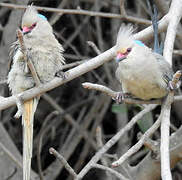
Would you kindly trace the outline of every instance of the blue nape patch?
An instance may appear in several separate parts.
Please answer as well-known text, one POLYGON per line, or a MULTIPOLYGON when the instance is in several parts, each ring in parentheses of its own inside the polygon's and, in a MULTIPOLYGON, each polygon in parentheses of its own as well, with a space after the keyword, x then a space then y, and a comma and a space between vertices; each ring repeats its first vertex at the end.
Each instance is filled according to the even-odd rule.
POLYGON ((140 46, 145 46, 144 43, 140 42, 142 41, 136 40, 135 39, 135 43, 139 45, 140 46))
POLYGON ((40 14, 38 14, 39 17, 45 20, 47 20, 47 19, 44 15, 40 14))

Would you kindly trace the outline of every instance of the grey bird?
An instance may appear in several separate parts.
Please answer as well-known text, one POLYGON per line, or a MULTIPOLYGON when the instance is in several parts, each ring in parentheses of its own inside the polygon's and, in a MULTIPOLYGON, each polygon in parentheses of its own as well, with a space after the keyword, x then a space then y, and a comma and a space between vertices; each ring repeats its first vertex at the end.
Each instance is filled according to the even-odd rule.
POLYGON ((118 65, 116 72, 116 76, 122 85, 122 89, 124 94, 129 94, 136 98, 144 100, 156 99, 161 98, 167 95, 168 91, 169 83, 172 79, 173 75, 173 72, 171 67, 162 55, 154 52, 140 41, 134 39, 133 33, 134 29, 131 25, 122 25, 117 36, 116 49, 117 52, 116 61, 118 65))
MULTIPOLYGON (((22 22, 21 26, 23 34, 23 38, 25 46, 27 50, 27 58, 31 60, 34 66, 41 83, 46 83, 50 81, 54 78, 56 73, 60 70, 61 66, 64 64, 63 49, 62 45, 57 41, 53 33, 53 29, 47 20, 45 16, 39 14, 33 6, 29 6, 26 10, 22 18, 22 22)), ((16 41, 12 46, 10 54, 12 61, 12 66, 8 75, 8 79, 9 87, 13 95, 16 95, 35 86, 35 83, 32 76, 27 64, 24 59, 23 56, 19 41, 16 41)), ((33 129, 33 121, 38 101, 38 98, 34 98, 34 99, 23 102, 23 111, 22 115, 23 133, 23 180, 30 180, 31 161, 32 153, 33 129)))

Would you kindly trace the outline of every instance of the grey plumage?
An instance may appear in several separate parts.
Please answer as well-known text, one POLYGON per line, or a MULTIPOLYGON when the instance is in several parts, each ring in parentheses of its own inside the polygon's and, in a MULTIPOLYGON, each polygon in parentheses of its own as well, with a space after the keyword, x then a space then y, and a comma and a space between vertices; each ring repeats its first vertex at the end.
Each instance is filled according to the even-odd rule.
MULTIPOLYGON (((52 28, 47 20, 38 13, 33 6, 29 6, 25 12, 22 19, 22 30, 24 34, 23 37, 24 43, 27 50, 27 58, 31 60, 34 66, 41 83, 46 83, 52 80, 55 76, 56 72, 58 72, 63 64, 64 64, 63 49, 62 45, 57 41, 53 33, 52 28)), ((19 41, 16 41, 11 48, 10 57, 12 60, 12 66, 10 71, 8 75, 8 79, 9 87, 13 95, 20 93, 35 86, 35 83, 33 79, 30 71, 27 64, 24 59, 20 46, 19 41)), ((36 110, 38 99, 34 97, 34 99, 24 102, 23 107, 22 121, 23 127, 23 180, 30 180, 31 160, 32 155, 33 133, 33 120, 34 114, 36 110)))
MULTIPOLYGON (((28 54, 28 58, 31 59, 38 74, 39 78, 42 83, 45 83, 53 79, 56 73, 64 63, 64 59, 62 53, 63 53, 63 49, 61 45, 55 38, 53 33, 52 28, 49 23, 45 20, 37 16, 37 13, 31 5, 25 13, 22 22, 27 22, 28 26, 32 22, 37 22, 36 26, 31 32, 24 35, 24 40, 27 50, 28 54), (30 16, 27 14, 30 13, 30 16)), ((12 91, 12 94, 16 94, 28 89, 32 88, 35 84, 27 67, 27 65, 24 61, 20 46, 18 41, 12 44, 12 50, 10 54, 13 60, 13 64, 8 76, 8 80, 9 86, 12 91)), ((24 24, 21 25, 24 26, 24 24)))
POLYGON ((173 74, 172 70, 170 66, 161 55, 154 52, 146 46, 135 41, 133 35, 133 29, 131 25, 126 26, 122 25, 117 37, 116 50, 119 55, 118 58, 122 57, 118 63, 118 67, 116 71, 116 75, 117 79, 121 82, 123 91, 124 93, 128 93, 140 99, 149 100, 155 98, 160 98, 166 96, 168 91, 168 84, 171 79, 173 74), (130 51, 127 52, 128 47, 130 51))

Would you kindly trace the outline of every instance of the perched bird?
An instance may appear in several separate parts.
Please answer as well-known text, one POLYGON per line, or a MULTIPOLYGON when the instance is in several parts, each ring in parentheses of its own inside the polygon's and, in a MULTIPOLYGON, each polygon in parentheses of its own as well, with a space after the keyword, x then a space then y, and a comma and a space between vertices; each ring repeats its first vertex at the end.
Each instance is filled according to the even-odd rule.
MULTIPOLYGON (((139 99, 146 100, 161 98, 167 95, 168 91, 168 85, 170 80, 172 79, 173 73, 172 69, 168 63, 163 56, 159 54, 154 52, 140 41, 134 39, 133 33, 134 29, 131 25, 122 25, 119 31, 116 44, 116 50, 117 52, 116 61, 118 65, 116 72, 116 76, 122 85, 122 89, 124 94, 129 94, 139 99)), ((122 99, 119 97, 123 94, 119 94, 118 99, 122 99)))
MULTIPOLYGON (((48 82, 54 78, 56 73, 60 70, 60 67, 64 64, 63 49, 62 45, 57 41, 53 33, 53 29, 47 20, 45 16, 39 14, 33 6, 29 6, 26 10, 22 18, 22 22, 21 26, 23 35, 23 39, 27 52, 27 58, 31 60, 39 78, 41 83, 45 83, 48 82)), ((8 79, 9 87, 13 95, 17 95, 17 94, 22 92, 35 86, 35 83, 32 76, 27 64, 23 57, 22 49, 21 48, 20 43, 21 42, 17 41, 13 43, 10 55, 12 59, 12 66, 8 75, 8 79)), ((38 98, 34 98, 34 99, 23 102, 22 125, 23 123, 23 180, 30 180, 31 161, 32 153, 33 129, 33 121, 38 101, 38 98)))

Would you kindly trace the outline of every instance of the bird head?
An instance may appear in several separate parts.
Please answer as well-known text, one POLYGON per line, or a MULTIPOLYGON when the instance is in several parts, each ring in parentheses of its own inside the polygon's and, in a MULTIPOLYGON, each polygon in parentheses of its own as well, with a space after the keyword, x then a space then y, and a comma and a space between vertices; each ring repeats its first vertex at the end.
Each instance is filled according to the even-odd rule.
POLYGON ((130 54, 131 53, 133 52, 135 47, 140 46, 144 46, 144 44, 140 41, 134 39, 133 32, 135 30, 132 25, 126 25, 122 24, 121 26, 117 37, 116 48, 117 55, 116 56, 116 62, 118 62, 118 63, 127 58, 130 54))
MULTIPOLYGON (((22 18, 22 22, 21 27, 24 34, 30 33, 31 32, 35 29, 39 29, 37 28, 44 25, 48 25, 50 26, 48 22, 46 17, 41 14, 38 14, 37 10, 31 5, 32 6, 28 6, 22 18)), ((50 27, 46 28, 46 30, 51 29, 50 27)), ((42 31, 45 30, 45 29, 42 28, 42 31)))

